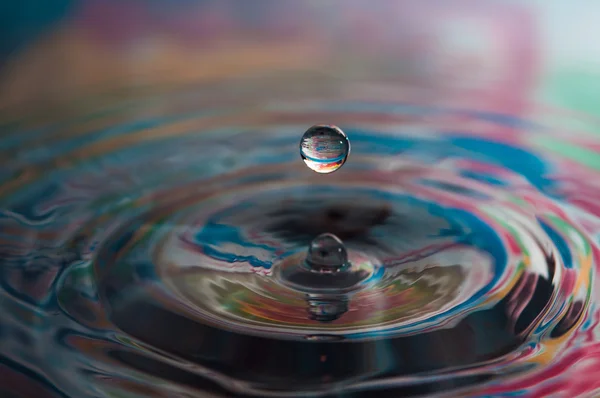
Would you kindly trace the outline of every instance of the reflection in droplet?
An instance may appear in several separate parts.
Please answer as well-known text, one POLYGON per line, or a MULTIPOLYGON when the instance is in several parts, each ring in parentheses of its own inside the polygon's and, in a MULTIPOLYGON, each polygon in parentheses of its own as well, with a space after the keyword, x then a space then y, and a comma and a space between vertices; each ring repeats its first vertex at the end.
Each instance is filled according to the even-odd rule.
POLYGON ((330 322, 335 320, 348 311, 348 303, 349 297, 345 295, 320 295, 308 294, 306 298, 308 306, 309 318, 321 322, 330 322))
POLYGON ((328 125, 315 125, 308 129, 303 135, 300 142, 300 153, 303 160, 310 169, 318 173, 330 173, 339 169, 345 162, 350 152, 350 143, 345 133, 339 127, 328 125))

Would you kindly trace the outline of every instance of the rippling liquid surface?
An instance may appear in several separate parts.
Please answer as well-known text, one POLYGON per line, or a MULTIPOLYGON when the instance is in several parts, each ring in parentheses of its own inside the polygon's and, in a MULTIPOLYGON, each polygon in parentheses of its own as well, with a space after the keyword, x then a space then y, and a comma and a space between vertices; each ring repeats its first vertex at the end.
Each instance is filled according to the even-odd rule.
POLYGON ((559 118, 578 118, 553 109, 536 109, 539 120, 469 108, 449 107, 400 98, 378 101, 353 95, 288 101, 251 98, 252 107, 208 96, 205 91, 118 102, 51 123, 12 122, 2 125, 0 182, 0 339, 0 395, 23 394, 39 397, 145 397, 254 395, 258 396, 359 395, 375 390, 383 396, 549 396, 557 391, 569 397, 600 392, 595 372, 600 365, 597 274, 600 205, 595 140, 585 132, 570 135, 542 122, 548 113, 559 118), (335 304, 317 295, 309 297, 277 279, 278 272, 305 253, 312 238, 330 232, 344 241, 350 261, 367 277, 362 288, 335 304), (298 155, 298 140, 307 127, 322 120, 341 126, 352 142, 352 158, 335 174, 321 175, 308 170, 298 155), (338 318, 326 323, 309 316, 308 307, 326 311, 339 304, 346 311, 338 318), (586 147, 588 156, 571 157, 559 144, 586 147))

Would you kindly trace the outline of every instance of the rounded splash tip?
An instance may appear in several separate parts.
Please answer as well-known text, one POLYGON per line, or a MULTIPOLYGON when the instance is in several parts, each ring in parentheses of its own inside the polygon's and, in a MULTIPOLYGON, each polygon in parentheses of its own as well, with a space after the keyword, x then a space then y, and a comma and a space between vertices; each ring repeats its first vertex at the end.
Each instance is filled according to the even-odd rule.
MULTIPOLYGON (((329 233, 324 233, 313 239, 308 248, 308 252, 300 252, 284 258, 275 265, 273 272, 274 278, 284 285, 294 290, 308 294, 307 299, 312 302, 314 298, 325 303, 332 300, 337 302, 339 297, 360 290, 365 287, 365 282, 375 273, 375 267, 371 259, 360 252, 347 249, 342 241, 334 235, 329 233)), ((316 307, 322 307, 319 303, 316 307)))
POLYGON ((316 237, 310 244, 305 262, 308 269, 313 272, 324 273, 336 273, 344 270, 349 267, 347 251, 342 241, 334 235, 329 233, 325 233, 316 237))
POLYGON ((331 125, 314 125, 307 130, 303 135, 300 142, 300 153, 303 160, 310 169, 318 173, 327 174, 338 170, 345 162, 350 152, 350 143, 345 133, 339 127, 331 125))

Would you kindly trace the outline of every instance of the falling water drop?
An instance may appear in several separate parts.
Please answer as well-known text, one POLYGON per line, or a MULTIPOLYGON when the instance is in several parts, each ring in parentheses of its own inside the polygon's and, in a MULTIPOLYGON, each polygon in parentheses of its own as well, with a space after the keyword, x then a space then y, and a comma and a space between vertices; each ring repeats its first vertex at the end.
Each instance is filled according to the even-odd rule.
POLYGON ((342 241, 334 235, 329 233, 325 233, 318 236, 311 242, 306 259, 306 263, 311 271, 322 273, 335 273, 343 270, 347 268, 349 264, 347 251, 342 241))
POLYGON ((303 160, 310 169, 318 173, 330 173, 339 169, 345 162, 350 152, 350 143, 345 133, 338 127, 331 125, 315 125, 308 129, 303 135, 300 142, 300 153, 303 160))

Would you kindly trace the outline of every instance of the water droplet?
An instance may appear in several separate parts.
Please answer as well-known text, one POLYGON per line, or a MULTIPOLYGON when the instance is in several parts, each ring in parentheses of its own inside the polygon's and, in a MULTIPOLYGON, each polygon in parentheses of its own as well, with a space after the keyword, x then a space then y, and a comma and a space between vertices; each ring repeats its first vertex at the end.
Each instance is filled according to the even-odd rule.
POLYGON ((345 162, 350 152, 350 143, 345 133, 338 127, 331 125, 315 125, 310 128, 304 133, 300 142, 300 153, 303 160, 310 169, 318 173, 330 173, 339 169, 345 162))
POLYGON ((325 233, 318 236, 311 242, 306 259, 306 263, 311 271, 322 273, 336 273, 346 268, 349 264, 347 251, 342 241, 334 235, 329 233, 325 233))

